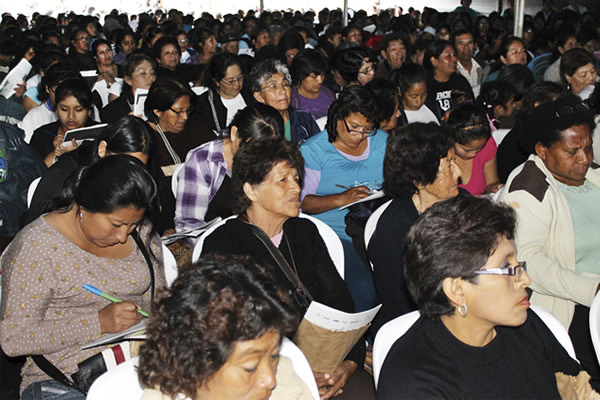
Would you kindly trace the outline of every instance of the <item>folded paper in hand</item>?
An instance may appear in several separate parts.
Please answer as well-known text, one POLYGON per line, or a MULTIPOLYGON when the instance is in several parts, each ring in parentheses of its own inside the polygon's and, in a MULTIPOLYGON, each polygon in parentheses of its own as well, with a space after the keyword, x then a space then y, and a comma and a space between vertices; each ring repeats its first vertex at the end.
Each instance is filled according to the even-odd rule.
POLYGON ((306 356, 313 370, 331 374, 347 356, 350 351, 367 330, 371 322, 381 307, 381 304, 369 310, 358 313, 346 313, 317 302, 313 301, 307 310, 293 340, 306 356))

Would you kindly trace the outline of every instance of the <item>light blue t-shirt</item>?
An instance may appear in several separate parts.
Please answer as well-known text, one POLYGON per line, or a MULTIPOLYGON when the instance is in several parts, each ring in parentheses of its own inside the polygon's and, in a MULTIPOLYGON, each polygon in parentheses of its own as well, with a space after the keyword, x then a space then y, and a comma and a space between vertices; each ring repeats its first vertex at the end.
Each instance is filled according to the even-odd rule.
MULTIPOLYGON (((326 195, 337 194, 346 190, 335 185, 341 185, 351 187, 365 186, 372 190, 381 188, 383 181, 383 162, 388 134, 380 129, 376 135, 368 139, 368 146, 363 156, 356 157, 341 152, 328 141, 328 134, 325 130, 310 138, 301 146, 300 150, 305 160, 306 174, 318 175, 318 185, 315 192, 313 188, 306 192, 303 189, 303 194, 326 195)), ((345 231, 346 226, 344 218, 349 209, 340 210, 336 208, 314 216, 329 225, 338 235, 343 240, 352 241, 345 231)))

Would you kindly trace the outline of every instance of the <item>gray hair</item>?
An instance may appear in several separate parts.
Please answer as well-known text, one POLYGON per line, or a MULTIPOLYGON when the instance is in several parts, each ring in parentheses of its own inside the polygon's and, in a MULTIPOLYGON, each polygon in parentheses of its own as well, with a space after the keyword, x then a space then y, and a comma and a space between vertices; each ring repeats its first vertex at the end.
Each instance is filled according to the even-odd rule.
POLYGON ((292 80, 288 68, 280 60, 274 59, 267 59, 255 65, 252 69, 248 77, 248 83, 251 93, 259 92, 262 91, 263 85, 265 81, 275 74, 282 73, 287 81, 291 84, 292 80))

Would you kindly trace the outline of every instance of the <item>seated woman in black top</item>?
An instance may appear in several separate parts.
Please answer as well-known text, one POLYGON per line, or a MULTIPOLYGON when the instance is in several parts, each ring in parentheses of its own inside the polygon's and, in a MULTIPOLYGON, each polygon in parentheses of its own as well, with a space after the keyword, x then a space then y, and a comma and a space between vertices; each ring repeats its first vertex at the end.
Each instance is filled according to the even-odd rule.
POLYGON ((106 106, 101 110, 100 115, 102 122, 107 123, 111 123, 122 117, 130 114, 134 109, 135 93, 137 89, 142 89, 149 90, 152 84, 155 80, 155 74, 156 62, 145 53, 137 52, 130 55, 127 59, 127 63, 125 67, 125 72, 122 84, 121 95, 106 106))
POLYGON ((457 181, 461 171, 455 162, 454 135, 449 129, 441 127, 434 123, 413 123, 399 129, 396 134, 391 135, 388 139, 383 169, 384 177, 383 190, 394 198, 379 219, 374 233, 368 245, 368 257, 373 266, 373 276, 377 297, 382 306, 372 325, 373 335, 384 324, 394 318, 415 310, 416 306, 409 295, 404 276, 403 239, 417 217, 433 204, 458 194, 457 181))
POLYGON ((30 144, 36 152, 49 168, 54 163, 56 158, 77 148, 77 144, 74 140, 69 143, 63 143, 65 135, 69 130, 77 129, 87 126, 95 125, 97 123, 90 117, 93 109, 92 94, 90 88, 86 81, 81 78, 71 78, 62 82, 55 90, 55 95, 56 113, 59 120, 42 126, 35 130, 31 139, 30 144))
POLYGON ((419 307, 422 316, 392 347, 382 367, 378 388, 378 399, 433 399, 437 398, 456 399, 559 399, 556 372, 574 376, 580 373, 581 367, 576 360, 572 359, 535 312, 529 310, 529 298, 526 290, 531 281, 523 264, 519 264, 513 238, 516 220, 514 211, 508 206, 495 204, 486 199, 468 196, 459 196, 432 206, 411 228, 405 240, 405 264, 408 286, 419 307))
MULTIPOLYGON (((298 218, 300 189, 304 171, 304 160, 294 144, 278 138, 253 141, 240 148, 234 157, 232 179, 233 212, 239 214, 239 218, 230 220, 205 239, 202 255, 212 252, 251 255, 257 263, 274 265, 275 280, 285 291, 293 291, 293 286, 281 270, 265 245, 254 233, 254 228, 259 227, 280 251, 298 279, 315 300, 340 310, 354 312, 354 304, 345 283, 337 272, 329 256, 326 246, 313 223, 303 218, 298 218)), ((359 340, 347 357, 330 377, 315 371, 315 376, 323 398, 329 398, 339 393, 358 367, 363 365, 365 353, 364 342, 359 340)), ((299 311, 304 314, 306 305, 297 304, 299 311)))

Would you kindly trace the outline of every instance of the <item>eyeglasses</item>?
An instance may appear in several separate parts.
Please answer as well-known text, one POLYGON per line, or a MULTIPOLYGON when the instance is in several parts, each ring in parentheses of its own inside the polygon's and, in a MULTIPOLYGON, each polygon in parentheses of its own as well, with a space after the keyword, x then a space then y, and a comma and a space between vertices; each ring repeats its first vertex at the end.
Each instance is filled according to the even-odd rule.
POLYGON ((187 109, 183 109, 178 111, 170 107, 169 110, 170 110, 174 113, 179 117, 182 113, 185 113, 188 117, 193 111, 193 107, 191 107, 187 109))
POLYGON ((221 80, 222 83, 229 86, 233 85, 235 83, 242 83, 244 79, 244 75, 242 74, 235 78, 230 78, 226 80, 224 79, 221 80))
POLYGON ((370 73, 370 72, 374 70, 374 68, 372 65, 368 67, 364 70, 359 71, 358 73, 361 74, 366 75, 370 73))
POLYGON ((88 41, 91 39, 88 37, 79 37, 77 38, 76 39, 76 40, 83 41, 88 41))
MULTIPOLYGON (((480 275, 504 275, 513 276, 519 282, 526 273, 526 262, 520 262, 515 266, 506 266, 497 268, 485 269, 481 269, 474 271, 475 274, 480 275)), ((504 265, 507 265, 507 261, 504 265)))
POLYGON ((369 131, 365 131, 354 129, 350 129, 350 128, 347 122, 342 117, 342 119, 349 134, 354 135, 358 135, 371 137, 375 135, 377 133, 377 129, 375 128, 369 131))
POLYGON ((178 42, 181 43, 188 43, 189 40, 187 39, 178 39, 178 42))
POLYGON ((285 80, 280 83, 281 84, 272 82, 263 87, 264 90, 276 91, 277 89, 282 88, 286 90, 291 88, 291 84, 289 81, 285 80))
POLYGON ((590 110, 589 106, 585 103, 582 102, 572 106, 564 106, 554 113, 554 117, 556 118, 568 116, 573 114, 577 112, 583 112, 588 111, 590 110))

